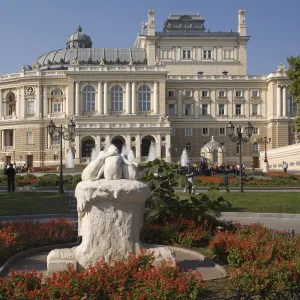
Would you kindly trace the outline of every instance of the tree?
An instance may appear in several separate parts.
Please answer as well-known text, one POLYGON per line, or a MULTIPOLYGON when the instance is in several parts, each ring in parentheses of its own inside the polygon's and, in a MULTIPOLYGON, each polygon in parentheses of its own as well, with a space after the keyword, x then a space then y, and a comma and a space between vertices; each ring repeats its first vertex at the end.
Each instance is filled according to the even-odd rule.
POLYGON ((287 58, 287 60, 289 64, 289 68, 286 72, 287 75, 291 81, 290 89, 291 93, 295 98, 295 100, 298 104, 298 109, 297 114, 295 120, 295 130, 300 133, 300 56, 295 57, 291 56, 287 58))

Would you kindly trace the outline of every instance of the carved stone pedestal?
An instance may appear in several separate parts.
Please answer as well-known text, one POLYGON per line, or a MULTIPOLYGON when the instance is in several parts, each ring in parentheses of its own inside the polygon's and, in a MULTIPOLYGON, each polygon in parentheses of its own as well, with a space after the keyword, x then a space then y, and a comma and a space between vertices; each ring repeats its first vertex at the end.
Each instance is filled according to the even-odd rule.
MULTIPOLYGON (((145 201, 150 197, 150 188, 144 183, 137 181, 121 179, 119 180, 112 180, 102 179, 97 181, 83 181, 78 184, 75 191, 77 202, 79 234, 82 236, 82 243, 77 247, 70 249, 58 249, 51 251, 47 258, 47 266, 49 274, 50 272, 66 269, 68 264, 76 265, 78 270, 83 269, 95 264, 99 259, 103 258, 107 261, 117 258, 122 258, 127 256, 129 252, 135 253, 139 253, 142 247, 139 238, 140 232, 143 222, 143 217, 145 201)), ((172 252, 166 247, 160 247, 156 249, 148 249, 153 250, 158 260, 165 259, 174 259, 172 252)))

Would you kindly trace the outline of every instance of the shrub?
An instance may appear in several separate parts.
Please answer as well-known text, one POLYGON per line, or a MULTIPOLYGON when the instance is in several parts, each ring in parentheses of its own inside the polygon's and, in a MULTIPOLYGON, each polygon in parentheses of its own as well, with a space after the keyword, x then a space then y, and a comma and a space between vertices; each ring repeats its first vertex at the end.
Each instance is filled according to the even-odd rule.
POLYGON ((80 182, 82 181, 81 176, 81 174, 76 174, 75 176, 74 174, 72 181, 72 185, 75 186, 80 182))
POLYGON ((7 176, 5 175, 0 175, 0 183, 4 183, 7 182, 7 176))
POLYGON ((288 179, 293 180, 298 180, 298 178, 294 175, 290 175, 289 174, 288 179))
POLYGON ((37 178, 36 183, 35 181, 35 186, 57 186, 59 178, 59 176, 55 174, 45 174, 42 176, 37 178))
POLYGON ((28 173, 24 175, 24 178, 28 179, 27 178, 29 179, 30 178, 36 178, 36 176, 30 173, 28 173))
POLYGON ((29 220, 16 221, 8 223, 0 223, 0 265, 11 256, 21 251, 38 246, 70 242, 76 235, 73 224, 72 222, 64 219, 57 219, 52 221, 41 223, 39 221, 29 220))
POLYGON ((64 183, 67 184, 71 184, 73 180, 73 176, 71 175, 64 175, 63 178, 64 183))
POLYGON ((67 271, 55 273, 42 284, 41 276, 34 272, 24 271, 19 275, 12 271, 9 278, 0 279, 0 296, 12 298, 19 297, 24 297, 44 300, 49 299, 111 299, 118 300, 129 299, 127 300, 140 299, 148 300, 153 299, 196 299, 204 286, 200 273, 186 272, 179 270, 178 266, 174 266, 169 262, 165 262, 153 268, 152 263, 154 259, 153 255, 148 253, 143 253, 137 256, 130 254, 127 260, 115 260, 109 263, 101 260, 94 266, 87 268, 84 272, 80 273, 71 268, 67 271))

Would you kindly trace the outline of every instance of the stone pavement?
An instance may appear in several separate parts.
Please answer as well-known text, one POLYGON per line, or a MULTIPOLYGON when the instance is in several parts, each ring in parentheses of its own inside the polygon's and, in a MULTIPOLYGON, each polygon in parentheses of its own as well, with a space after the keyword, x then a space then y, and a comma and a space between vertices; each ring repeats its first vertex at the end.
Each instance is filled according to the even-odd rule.
MULTIPOLYGON (((204 280, 209 280, 216 279, 224 277, 226 273, 224 269, 218 265, 217 265, 211 260, 196 252, 179 248, 171 247, 175 252, 176 258, 179 262, 179 268, 186 270, 192 269, 191 270, 199 271, 201 273, 204 280)), ((30 271, 34 268, 38 273, 42 273, 44 278, 48 277, 47 272, 47 256, 50 252, 45 252, 33 255, 21 259, 12 264, 11 269, 14 269, 16 271, 23 271, 27 269, 30 271)), ((8 272, 4 276, 8 276, 8 272)))

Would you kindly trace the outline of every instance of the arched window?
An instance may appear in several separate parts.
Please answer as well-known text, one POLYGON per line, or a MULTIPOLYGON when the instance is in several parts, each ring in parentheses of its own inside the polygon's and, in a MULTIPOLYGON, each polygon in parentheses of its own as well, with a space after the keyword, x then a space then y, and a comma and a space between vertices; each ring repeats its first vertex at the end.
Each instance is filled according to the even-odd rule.
POLYGON ((123 111, 123 92, 122 88, 118 85, 116 85, 112 87, 111 92, 111 111, 123 111))
POLYGON ((86 86, 83 90, 83 112, 91 112, 95 111, 95 89, 91 86, 86 86))
POLYGON ((139 111, 150 111, 151 109, 151 92, 149 87, 145 85, 139 88, 139 90, 138 94, 139 94, 138 99, 139 111))
POLYGON ((82 157, 91 157, 92 151, 94 147, 95 149, 95 141, 91 139, 89 139, 85 140, 82 144, 82 157))
POLYGON ((63 95, 63 94, 62 90, 57 88, 58 89, 54 89, 51 93, 51 95, 59 96, 57 95, 63 95))

